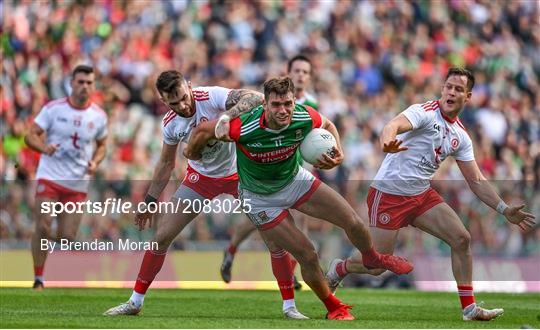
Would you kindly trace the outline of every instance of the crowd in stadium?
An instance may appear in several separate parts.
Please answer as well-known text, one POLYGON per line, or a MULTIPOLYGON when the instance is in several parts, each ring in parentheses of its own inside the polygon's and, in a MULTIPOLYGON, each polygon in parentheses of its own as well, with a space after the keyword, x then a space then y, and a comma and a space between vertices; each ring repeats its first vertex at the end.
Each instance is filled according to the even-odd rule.
MULTIPOLYGON (((437 99, 444 76, 449 66, 463 66, 475 72, 476 82, 472 99, 461 118, 474 142, 476 159, 487 179, 494 180, 507 201, 524 200, 535 214, 540 214, 540 34, 538 2, 531 1, 452 1, 442 2, 392 1, 121 1, 41 2, 4 3, 2 19, 1 135, 0 172, 2 179, 0 214, 0 238, 27 242, 33 230, 32 206, 35 187, 33 179, 39 156, 24 145, 23 138, 33 119, 47 101, 67 95, 71 70, 79 63, 92 64, 97 70, 97 92, 94 99, 109 115, 108 154, 98 171, 90 196, 94 201, 116 196, 137 201, 142 200, 161 147, 160 122, 167 109, 159 100, 153 85, 160 72, 172 68, 179 69, 195 85, 218 85, 233 88, 258 88, 267 77, 286 74, 287 59, 299 53, 309 56, 312 62, 312 92, 319 101, 319 111, 337 124, 345 151, 345 163, 338 169, 323 175, 358 209, 362 208, 368 186, 384 157, 378 142, 378 135, 384 124, 408 105, 437 99)), ((537 227, 527 234, 506 223, 503 217, 483 206, 467 188, 455 166, 448 162, 439 172, 434 185, 462 218, 473 236, 473 251, 509 255, 523 255, 539 250, 540 232, 537 227)), ((151 238, 151 233, 137 231, 130 214, 115 214, 107 216, 85 216, 78 239, 115 239, 119 237, 151 238)), ((197 220, 176 243, 175 248, 187 248, 188 242, 210 242, 229 239, 235 220, 221 214, 197 220)), ((341 237, 339 231, 315 221, 311 225, 312 238, 341 237)), ((182 180, 186 161, 179 154, 175 180, 182 180)), ((433 250, 427 237, 423 247, 433 250)))

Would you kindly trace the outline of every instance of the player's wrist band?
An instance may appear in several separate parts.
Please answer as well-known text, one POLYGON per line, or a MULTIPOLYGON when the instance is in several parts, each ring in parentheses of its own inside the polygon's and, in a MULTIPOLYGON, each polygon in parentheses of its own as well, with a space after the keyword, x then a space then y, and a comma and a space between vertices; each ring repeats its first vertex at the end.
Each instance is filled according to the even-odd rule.
POLYGON ((217 123, 216 122, 215 131, 215 136, 217 136, 217 128, 221 122, 229 122, 230 120, 230 119, 229 115, 225 114, 224 114, 220 116, 217 123))
POLYGON ((154 197, 148 194, 145 197, 144 201, 146 204, 153 203, 157 202, 157 198, 154 197))
POLYGON ((496 211, 501 214, 504 214, 504 212, 508 207, 508 205, 502 200, 501 200, 496 207, 496 211))

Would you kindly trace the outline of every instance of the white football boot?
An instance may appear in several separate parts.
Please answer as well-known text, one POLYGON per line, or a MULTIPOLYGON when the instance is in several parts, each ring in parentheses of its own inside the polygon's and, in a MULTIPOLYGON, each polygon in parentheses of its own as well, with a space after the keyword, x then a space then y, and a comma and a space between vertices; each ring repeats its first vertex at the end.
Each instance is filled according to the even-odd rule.
POLYGON ((337 288, 340 284, 343 279, 338 274, 336 270, 336 267, 338 263, 343 261, 340 259, 334 259, 334 260, 330 262, 326 275, 326 279, 329 286, 333 294, 335 292, 337 288))
POLYGON ((296 319, 300 320, 309 319, 308 317, 299 312, 295 306, 292 306, 283 311, 285 318, 296 319))
POLYGON ((477 304, 474 303, 466 307, 463 311, 463 321, 489 321, 496 318, 504 313, 504 309, 485 309, 481 307, 482 303, 477 304))
POLYGON ((137 315, 141 310, 142 305, 138 307, 130 300, 128 300, 128 301, 117 306, 111 308, 102 314, 107 316, 128 315, 137 315))

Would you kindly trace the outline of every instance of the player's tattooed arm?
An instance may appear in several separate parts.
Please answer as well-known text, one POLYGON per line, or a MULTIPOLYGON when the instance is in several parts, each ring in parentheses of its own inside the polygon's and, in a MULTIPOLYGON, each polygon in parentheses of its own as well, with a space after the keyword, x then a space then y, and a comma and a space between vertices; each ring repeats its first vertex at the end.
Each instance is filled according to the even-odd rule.
POLYGON ((260 92, 244 89, 235 89, 230 92, 225 104, 227 110, 224 114, 228 115, 230 119, 235 118, 242 114, 247 112, 263 103, 264 95, 260 92))

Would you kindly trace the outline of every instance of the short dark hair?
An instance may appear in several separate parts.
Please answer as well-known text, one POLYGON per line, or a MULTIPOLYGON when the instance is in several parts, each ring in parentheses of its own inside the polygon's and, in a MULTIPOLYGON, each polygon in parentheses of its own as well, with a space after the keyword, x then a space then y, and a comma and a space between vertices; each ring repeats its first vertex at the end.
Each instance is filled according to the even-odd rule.
POLYGON ((475 83, 475 79, 474 76, 471 71, 468 70, 464 68, 454 67, 453 67, 449 69, 445 79, 445 83, 447 81, 449 77, 454 75, 461 76, 466 76, 467 78, 467 88, 468 92, 472 91, 473 88, 475 83))
POLYGON ((185 78, 179 71, 175 70, 169 70, 162 72, 159 76, 156 81, 156 88, 161 96, 163 92, 170 93, 174 91, 174 89, 178 88, 181 84, 185 82, 185 78))
POLYGON ((295 89, 293 81, 288 77, 278 77, 276 78, 271 78, 265 81, 263 85, 265 100, 268 100, 270 94, 275 93, 278 95, 285 95, 289 92, 294 93, 295 89))
POLYGON ((86 65, 77 65, 72 72, 72 79, 74 79, 77 73, 81 73, 90 74, 94 73, 94 71, 93 67, 86 65))
POLYGON ((310 64, 310 72, 311 70, 312 64, 310 59, 306 56, 302 54, 298 54, 290 59, 288 62, 288 68, 287 72, 290 72, 292 68, 293 63, 296 61, 304 61, 310 64))

